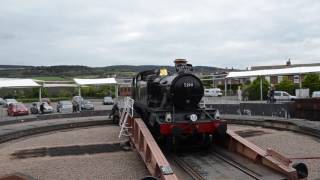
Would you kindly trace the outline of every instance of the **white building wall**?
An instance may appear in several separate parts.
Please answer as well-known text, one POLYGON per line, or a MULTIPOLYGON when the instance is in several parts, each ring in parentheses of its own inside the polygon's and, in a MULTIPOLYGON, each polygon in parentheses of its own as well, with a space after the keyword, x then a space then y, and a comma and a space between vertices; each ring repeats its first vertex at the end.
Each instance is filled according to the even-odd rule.
POLYGON ((266 76, 265 78, 270 84, 270 76, 266 76))

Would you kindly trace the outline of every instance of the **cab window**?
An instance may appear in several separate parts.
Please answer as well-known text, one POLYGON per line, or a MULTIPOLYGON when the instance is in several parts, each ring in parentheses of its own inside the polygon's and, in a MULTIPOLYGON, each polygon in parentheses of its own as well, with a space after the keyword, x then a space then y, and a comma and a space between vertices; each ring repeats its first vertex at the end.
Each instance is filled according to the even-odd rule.
POLYGON ((289 94, 285 92, 283 92, 283 96, 289 96, 289 94))
POLYGON ((281 93, 280 92, 276 92, 275 91, 274 96, 281 96, 281 93))

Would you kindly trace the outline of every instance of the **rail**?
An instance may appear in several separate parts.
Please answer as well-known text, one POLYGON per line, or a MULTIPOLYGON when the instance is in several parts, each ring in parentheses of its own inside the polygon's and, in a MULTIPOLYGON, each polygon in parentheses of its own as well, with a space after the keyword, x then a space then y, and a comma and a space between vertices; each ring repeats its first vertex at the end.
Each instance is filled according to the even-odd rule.
POLYGON ((171 158, 188 174, 189 174, 190 177, 194 180, 205 180, 205 178, 200 174, 191 166, 186 162, 180 158, 175 155, 171 155, 170 159, 171 158))
POLYGON ((224 155, 217 152, 213 152, 214 155, 218 158, 225 162, 231 166, 237 169, 245 174, 246 174, 254 179, 258 180, 263 179, 260 175, 253 171, 249 169, 242 166, 236 162, 224 156, 224 155))

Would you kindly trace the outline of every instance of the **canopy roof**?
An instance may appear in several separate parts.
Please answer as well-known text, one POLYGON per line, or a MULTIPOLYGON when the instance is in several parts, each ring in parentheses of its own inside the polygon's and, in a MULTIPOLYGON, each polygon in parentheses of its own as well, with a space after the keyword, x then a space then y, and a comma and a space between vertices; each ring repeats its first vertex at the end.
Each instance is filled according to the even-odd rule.
POLYGON ((80 86, 85 85, 98 85, 111 84, 115 84, 117 83, 115 79, 116 78, 108 78, 92 79, 82 79, 74 78, 75 83, 80 86))
POLYGON ((249 71, 231 72, 228 74, 226 78, 237 78, 252 77, 261 76, 280 75, 291 75, 298 74, 315 73, 320 72, 320 66, 311 66, 309 67, 297 67, 278 69, 259 70, 249 71))
POLYGON ((40 87, 40 85, 33 80, 31 79, 23 79, 7 78, 4 78, 0 79, 0 88, 25 88, 40 87))
POLYGON ((78 85, 76 84, 43 84, 43 87, 46 88, 50 88, 53 87, 51 88, 56 87, 78 87, 78 85))

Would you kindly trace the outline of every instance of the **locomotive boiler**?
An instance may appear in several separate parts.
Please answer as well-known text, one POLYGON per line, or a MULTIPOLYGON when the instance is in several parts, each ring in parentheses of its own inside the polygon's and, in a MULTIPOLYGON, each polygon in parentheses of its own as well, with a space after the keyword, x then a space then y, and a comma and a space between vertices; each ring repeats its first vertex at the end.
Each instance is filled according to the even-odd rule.
POLYGON ((135 100, 134 107, 136 111, 141 117, 147 125, 154 136, 158 140, 172 141, 176 143, 177 139, 181 140, 196 140, 196 142, 211 143, 212 139, 218 135, 222 136, 226 131, 226 123, 217 117, 217 111, 213 109, 200 108, 199 104, 204 94, 204 88, 200 79, 193 74, 193 68, 191 64, 187 64, 186 59, 177 59, 175 62, 175 72, 171 73, 166 68, 144 71, 139 73, 133 78, 132 85, 132 98, 135 100))

